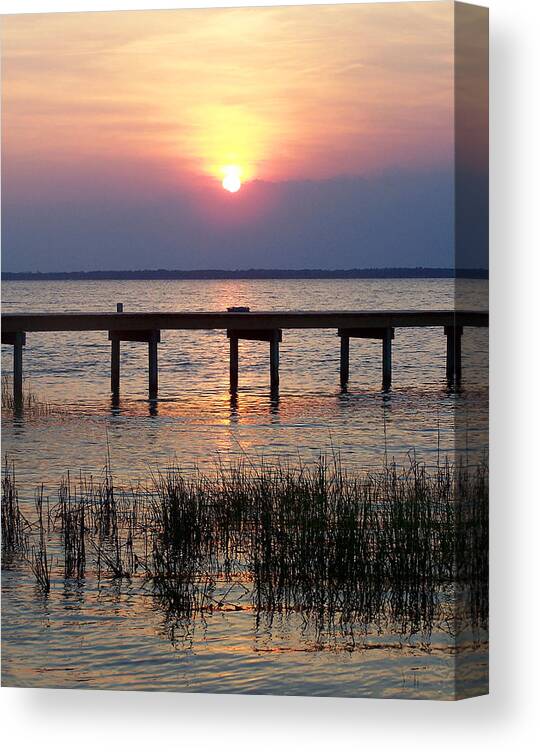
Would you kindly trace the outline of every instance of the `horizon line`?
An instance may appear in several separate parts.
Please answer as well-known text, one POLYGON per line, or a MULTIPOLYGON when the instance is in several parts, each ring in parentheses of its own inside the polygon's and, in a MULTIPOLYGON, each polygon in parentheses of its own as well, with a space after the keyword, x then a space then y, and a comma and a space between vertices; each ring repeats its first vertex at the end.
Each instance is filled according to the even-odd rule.
POLYGON ((488 269, 482 268, 421 267, 377 267, 338 269, 305 268, 299 269, 284 269, 276 268, 266 269, 256 268, 228 270, 224 269, 204 269, 186 270, 161 268, 157 269, 71 271, 24 271, 20 272, 2 271, 1 276, 2 281, 63 280, 130 280, 145 279, 149 280, 184 279, 190 280, 221 279, 334 279, 389 278, 466 278, 487 279, 489 275, 488 269))

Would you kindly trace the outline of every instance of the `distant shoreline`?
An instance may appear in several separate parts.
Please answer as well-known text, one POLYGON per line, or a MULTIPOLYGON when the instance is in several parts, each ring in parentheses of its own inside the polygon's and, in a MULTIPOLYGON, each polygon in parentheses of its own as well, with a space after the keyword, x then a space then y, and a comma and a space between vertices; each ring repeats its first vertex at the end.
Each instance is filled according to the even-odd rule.
POLYGON ((46 272, 2 272, 1 277, 2 281, 54 281, 73 280, 77 281, 138 280, 226 280, 333 279, 450 279, 455 278, 488 279, 489 274, 487 269, 462 269, 417 267, 415 268, 380 268, 327 270, 319 269, 304 269, 294 270, 272 269, 224 270, 215 269, 199 270, 141 270, 46 272))

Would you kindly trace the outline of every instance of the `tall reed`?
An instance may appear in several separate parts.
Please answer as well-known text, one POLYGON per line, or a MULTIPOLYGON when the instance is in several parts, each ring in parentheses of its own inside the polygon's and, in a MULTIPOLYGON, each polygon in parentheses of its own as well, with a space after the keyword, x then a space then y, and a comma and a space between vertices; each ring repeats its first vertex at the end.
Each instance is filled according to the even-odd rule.
POLYGON ((2 533, 2 552, 3 566, 8 566, 14 557, 27 555, 28 549, 28 537, 29 523, 21 512, 16 483, 14 463, 6 458, 3 469, 2 482, 1 529, 2 533))
POLYGON ((51 583, 51 578, 52 558, 48 559, 46 533, 46 527, 44 523, 43 509, 44 499, 44 491, 43 485, 36 491, 35 503, 38 525, 38 536, 36 545, 32 545, 30 553, 30 566, 35 577, 38 588, 45 594, 50 591, 51 583))

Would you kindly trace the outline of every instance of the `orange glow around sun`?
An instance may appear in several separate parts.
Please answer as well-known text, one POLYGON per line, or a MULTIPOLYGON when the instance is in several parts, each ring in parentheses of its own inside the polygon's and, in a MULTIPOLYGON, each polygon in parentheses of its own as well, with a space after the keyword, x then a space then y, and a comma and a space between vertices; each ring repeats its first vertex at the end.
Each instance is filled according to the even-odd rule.
POLYGON ((240 189, 242 184, 241 177, 241 172, 240 168, 234 165, 228 165, 222 169, 224 176, 222 181, 222 185, 224 189, 232 193, 236 193, 240 189))
MULTIPOLYGON (((302 6, 200 10, 10 15, 2 19, 2 147, 9 163, 11 189, 26 197, 39 176, 48 185, 51 166, 66 179, 58 189, 70 197, 75 189, 96 191, 107 177, 143 169, 183 187, 207 185, 238 198, 254 182, 278 183, 366 175, 401 166, 427 167, 453 164, 454 50, 454 4, 413 2, 394 5, 390 21, 380 4, 302 6), (96 59, 95 39, 100 40, 100 56, 96 59)), ((125 178, 126 192, 135 189, 135 181, 125 178)))

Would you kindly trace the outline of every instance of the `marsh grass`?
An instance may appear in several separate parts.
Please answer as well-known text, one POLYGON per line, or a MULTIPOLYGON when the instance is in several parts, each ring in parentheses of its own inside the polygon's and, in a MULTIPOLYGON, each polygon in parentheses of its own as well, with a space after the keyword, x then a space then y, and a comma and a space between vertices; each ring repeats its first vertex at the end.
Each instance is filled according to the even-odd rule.
POLYGON ((15 470, 14 464, 9 462, 6 457, 2 479, 1 530, 2 534, 2 567, 8 567, 16 557, 25 557, 28 553, 28 533, 30 525, 21 511, 16 483, 15 470))
POLYGON ((272 619, 275 614, 300 612, 320 630, 344 629, 355 623, 375 623, 382 619, 401 624, 404 631, 415 630, 432 621, 440 605, 441 593, 474 593, 474 603, 467 598, 463 604, 475 622, 484 618, 487 599, 487 467, 468 469, 446 465, 431 473, 413 460, 405 470, 393 465, 378 473, 349 477, 336 459, 321 459, 316 466, 291 467, 278 465, 255 468, 248 464, 221 469, 219 475, 212 478, 200 475, 188 482, 177 469, 158 480, 153 507, 157 523, 152 568, 154 585, 170 607, 185 603, 185 582, 197 580, 206 586, 195 593, 194 607, 200 609, 202 599, 211 610, 213 595, 207 573, 226 580, 247 577, 252 583, 252 599, 256 612, 272 619))
POLYGON ((85 540, 86 536, 85 515, 87 505, 84 497, 76 494, 72 497, 70 480, 68 474, 67 481, 62 481, 58 493, 59 499, 57 516, 60 522, 63 545, 64 577, 81 579, 85 576, 86 566, 86 547, 85 540))
POLYGON ((22 404, 16 404, 13 394, 13 379, 7 375, 2 375, 1 380, 1 406, 3 411, 16 413, 22 412, 32 417, 46 417, 52 414, 56 414, 61 412, 60 408, 40 400, 30 387, 29 382, 25 381, 23 387, 23 395, 22 404))
POLYGON ((46 594, 50 591, 51 583, 52 558, 48 557, 47 545, 48 525, 44 520, 44 515, 43 511, 44 503, 43 485, 36 491, 35 502, 35 508, 37 520, 37 543, 30 545, 30 567, 36 580, 36 585, 41 592, 46 594))
POLYGON ((45 515, 42 489, 31 528, 18 518, 14 473, 4 487, 7 540, 18 541, 18 549, 31 551, 30 564, 41 590, 50 588, 51 559, 47 557, 46 535, 57 535, 56 568, 64 577, 82 579, 89 576, 119 581, 137 577, 152 593, 171 621, 188 620, 222 610, 254 610, 258 622, 271 622, 277 615, 300 614, 306 626, 321 635, 352 634, 359 627, 392 625, 399 633, 429 632, 434 621, 444 619, 452 630, 464 623, 483 626, 487 619, 487 553, 488 477, 485 463, 472 468, 446 463, 431 471, 412 458, 406 468, 389 465, 378 472, 349 475, 336 457, 322 458, 314 464, 292 466, 282 463, 218 465, 212 475, 171 467, 153 478, 148 488, 115 489, 109 462, 101 478, 64 478, 55 503, 45 515))

